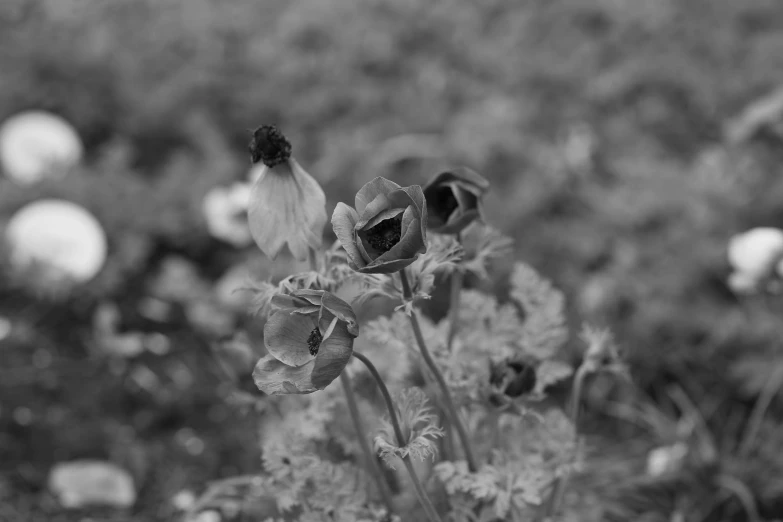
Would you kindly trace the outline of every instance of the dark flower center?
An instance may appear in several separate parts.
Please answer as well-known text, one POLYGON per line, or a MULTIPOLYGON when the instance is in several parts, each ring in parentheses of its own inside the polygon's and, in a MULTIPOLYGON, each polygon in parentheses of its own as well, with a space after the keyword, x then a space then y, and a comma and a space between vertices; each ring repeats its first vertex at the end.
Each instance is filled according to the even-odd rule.
POLYGON ((445 222, 459 206, 458 202, 451 187, 447 186, 441 186, 431 193, 427 195, 428 211, 440 218, 445 222))
POLYGON ((291 155, 292 147, 290 143, 282 133, 274 125, 263 125, 254 131, 249 146, 252 161, 254 164, 261 161, 267 166, 271 168, 287 160, 291 155))
POLYGON ((309 353, 313 356, 317 355, 319 348, 323 338, 318 327, 315 327, 310 333, 307 340, 309 351, 309 353))
POLYGON ((376 250, 382 253, 386 253, 401 240, 401 236, 402 214, 398 214, 397 216, 384 220, 373 227, 367 230, 365 236, 368 243, 376 250))
POLYGON ((536 376, 535 369, 531 366, 522 362, 516 361, 509 361, 506 365, 496 369, 490 374, 490 384, 499 387, 506 383, 503 393, 507 396, 512 398, 521 396, 533 390, 536 384, 536 376))

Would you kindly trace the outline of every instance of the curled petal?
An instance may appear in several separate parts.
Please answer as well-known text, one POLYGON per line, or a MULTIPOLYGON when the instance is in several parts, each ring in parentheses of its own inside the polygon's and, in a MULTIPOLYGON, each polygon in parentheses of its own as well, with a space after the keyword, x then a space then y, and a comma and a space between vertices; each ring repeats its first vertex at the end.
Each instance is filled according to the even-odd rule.
POLYGON ((351 357, 353 349, 353 342, 354 336, 350 334, 345 324, 338 321, 331 335, 322 342, 316 357, 311 379, 314 386, 318 389, 323 389, 341 374, 351 357))
POLYGON ((288 366, 300 366, 312 360, 313 356, 309 353, 308 339, 311 333, 318 325, 315 317, 291 313, 284 310, 273 313, 264 327, 264 342, 270 355, 288 366))
POLYGON ((355 199, 355 207, 358 214, 363 215, 368 204, 378 196, 388 194, 402 187, 393 182, 382 177, 376 177, 361 188, 357 193, 355 199))
POLYGON ((323 228, 326 222, 325 196, 320 186, 294 159, 290 159, 272 168, 264 168, 252 188, 251 201, 248 213, 250 229, 255 241, 264 254, 274 259, 287 242, 292 254, 297 260, 307 260, 310 248, 317 249, 321 247, 323 228))
POLYGON ((311 378, 315 364, 313 360, 301 366, 293 367, 284 364, 269 355, 258 361, 253 372, 253 378, 257 387, 262 391, 270 395, 287 394, 305 394, 314 392, 318 390, 313 383, 311 378))
POLYGON ((359 333, 359 328, 357 319, 354 310, 349 304, 328 292, 324 294, 322 306, 330 312, 336 317, 345 323, 349 333, 351 333, 355 338, 359 333))
POLYGON ((344 203, 341 202, 337 204, 332 216, 332 223, 333 229, 341 245, 345 250, 351 262, 359 268, 367 264, 358 248, 356 242, 354 230, 359 217, 356 211, 344 203))

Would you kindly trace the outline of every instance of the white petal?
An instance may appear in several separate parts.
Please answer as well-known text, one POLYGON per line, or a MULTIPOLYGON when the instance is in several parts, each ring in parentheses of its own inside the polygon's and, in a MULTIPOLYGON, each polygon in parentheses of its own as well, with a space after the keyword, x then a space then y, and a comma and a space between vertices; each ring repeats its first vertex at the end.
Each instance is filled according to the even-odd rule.
POLYGON ((57 176, 63 174, 66 170, 79 163, 83 155, 83 145, 75 129, 68 122, 56 115, 41 111, 31 111, 18 114, 6 120, 0 129, 0 162, 6 175, 20 183, 27 184, 34 183, 48 176, 57 176))
POLYGON ((48 482, 49 488, 59 499, 63 506, 69 508, 77 508, 94 505, 103 505, 124 508, 132 506, 136 499, 136 492, 132 478, 128 472, 109 462, 90 460, 80 460, 55 465, 50 473, 48 482))
POLYGON ((762 277, 773 269, 783 255, 783 231, 779 229, 770 227, 759 227, 737 235, 731 238, 728 247, 728 259, 734 270, 758 277, 762 277))
POLYGON ((39 200, 24 207, 13 216, 9 223, 5 234, 11 253, 11 261, 17 268, 25 268, 35 263, 80 282, 88 281, 98 274, 105 262, 108 248, 105 234, 100 224, 95 217, 82 207, 71 202, 62 200, 39 200))

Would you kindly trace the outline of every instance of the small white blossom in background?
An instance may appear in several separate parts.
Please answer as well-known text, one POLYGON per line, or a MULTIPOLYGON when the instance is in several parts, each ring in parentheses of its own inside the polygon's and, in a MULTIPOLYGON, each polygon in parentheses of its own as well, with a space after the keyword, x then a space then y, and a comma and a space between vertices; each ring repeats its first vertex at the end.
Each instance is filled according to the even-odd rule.
POLYGON ((6 317, 0 316, 0 341, 6 338, 11 334, 12 328, 12 324, 10 320, 6 317))
POLYGON ((41 111, 30 111, 17 114, 7 119, 0 128, 0 163, 6 176, 21 184, 32 184, 48 177, 61 177, 71 168, 81 161, 83 154, 83 145, 75 129, 67 121, 56 115, 41 111))
POLYGON ((102 268, 106 260, 108 249, 105 232, 95 217, 84 208, 72 202, 52 199, 33 202, 19 210, 11 219, 5 231, 5 236, 10 252, 10 261, 15 268, 25 270, 37 267, 45 271, 42 275, 58 279, 70 279, 76 282, 86 282, 96 276, 102 268))
POLYGON ((131 507, 136 502, 136 492, 133 480, 129 473, 121 468, 109 462, 90 460, 80 460, 55 465, 49 474, 48 486, 50 490, 59 500, 61 505, 66 508, 77 508, 100 505, 121 508, 131 507))
POLYGON ((188 490, 181 490, 171 498, 171 503, 177 510, 184 511, 189 509, 195 504, 196 500, 196 496, 192 491, 188 490))
POLYGON ((236 247, 245 247, 252 243, 252 238, 247 222, 247 214, 250 197, 250 185, 246 183, 235 183, 228 187, 214 187, 205 197, 203 203, 203 210, 209 232, 214 237, 231 244, 236 247))
POLYGON ((783 259, 783 230, 770 227, 758 227, 732 237, 728 244, 728 260, 734 271, 729 277, 728 282, 731 289, 738 293, 753 293, 772 277, 778 265, 783 259))
POLYGON ((188 519, 188 522, 221 522, 222 518, 219 512, 214 510, 207 510, 199 513, 195 516, 188 519))
POLYGON ((682 467, 688 452, 688 447, 684 442, 679 442, 674 444, 655 448, 649 452, 646 465, 647 474, 652 477, 658 477, 679 471, 682 467))

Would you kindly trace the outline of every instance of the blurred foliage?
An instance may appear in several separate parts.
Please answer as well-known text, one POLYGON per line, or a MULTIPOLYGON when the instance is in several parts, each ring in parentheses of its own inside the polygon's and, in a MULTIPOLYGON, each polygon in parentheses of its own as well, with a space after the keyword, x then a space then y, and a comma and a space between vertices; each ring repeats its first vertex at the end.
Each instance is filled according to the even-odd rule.
MULTIPOLYGON (((718 430, 737 399, 747 404, 764 384, 765 360, 779 360, 780 309, 756 299, 737 300, 726 288, 725 242, 733 233, 756 225, 783 226, 780 136, 760 129, 737 143, 729 125, 745 106, 779 86, 783 60, 783 10, 777 0, 536 0, 521 2, 450 0, 351 1, 151 0, 9 0, 0 4, 0 119, 27 108, 48 109, 75 124, 87 146, 87 164, 64 180, 22 188, 0 179, 0 224, 25 202, 46 195, 74 200, 95 213, 108 232, 112 254, 104 273, 64 304, 40 304, 36 297, 3 290, 2 312, 33 316, 31 339, 7 349, 7 367, 30 366, 31 346, 46 347, 73 366, 84 356, 78 325, 87 330, 97 298, 116 298, 132 308, 146 277, 168 253, 188 257, 210 281, 245 255, 209 237, 201 212, 202 197, 212 186, 246 178, 248 130, 261 123, 278 123, 290 137, 300 162, 325 186, 330 208, 372 177, 383 174, 403 184, 424 182, 439 164, 465 163, 489 178, 494 186, 486 204, 490 221, 517 238, 517 254, 563 288, 573 316, 610 326, 628 353, 635 381, 655 399, 666 403, 664 386, 676 380, 695 398, 709 400, 713 412, 706 421, 718 430), (37 311, 22 310, 19 303, 36 303, 37 311)), ((45 443, 65 455, 35 455, 42 460, 69 456, 82 433, 113 407, 101 403, 128 400, 119 390, 93 405, 94 391, 114 390, 114 378, 98 370, 98 376, 66 386, 74 396, 59 396, 60 406, 91 421, 70 420, 63 441, 45 443)), ((20 458, 44 447, 8 418, 8 409, 21 402, 43 407, 52 391, 3 382, 2 435, 20 458)), ((200 411, 198 394, 173 402, 178 419, 200 411)), ((215 436, 216 445, 225 444, 229 426, 215 436)), ((34 472, 26 483, 40 484, 34 472)))

